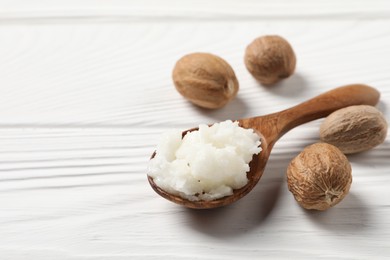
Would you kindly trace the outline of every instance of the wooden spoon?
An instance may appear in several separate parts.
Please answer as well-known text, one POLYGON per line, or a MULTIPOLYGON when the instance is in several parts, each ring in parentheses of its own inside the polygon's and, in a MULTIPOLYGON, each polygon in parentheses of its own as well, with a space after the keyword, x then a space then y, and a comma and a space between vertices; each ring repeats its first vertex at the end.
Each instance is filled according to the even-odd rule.
MULTIPOLYGON (((267 115, 238 120, 240 126, 244 128, 252 128, 261 138, 261 144, 262 150, 259 155, 254 155, 249 165, 251 170, 247 174, 248 182, 243 188, 232 190, 234 194, 210 201, 201 200, 197 201, 190 201, 179 196, 168 193, 155 184, 152 177, 148 176, 148 179, 151 186, 159 195, 173 202, 189 208, 203 209, 214 208, 230 204, 238 200, 250 192, 258 182, 262 175, 269 157, 272 149, 277 140, 287 132, 295 127, 313 120, 324 117, 337 110, 352 105, 376 105, 379 100, 380 94, 376 89, 365 85, 355 84, 334 89, 293 107, 279 112, 267 115)), ((193 128, 183 132, 183 136, 190 131, 195 131, 199 128, 193 128)), ((156 155, 153 153, 152 158, 156 155)))

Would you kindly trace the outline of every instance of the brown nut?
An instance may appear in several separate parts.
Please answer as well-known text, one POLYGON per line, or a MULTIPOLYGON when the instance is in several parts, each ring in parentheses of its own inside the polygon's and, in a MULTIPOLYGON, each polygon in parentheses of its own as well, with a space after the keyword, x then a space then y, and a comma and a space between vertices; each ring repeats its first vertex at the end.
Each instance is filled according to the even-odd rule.
POLYGON ((288 187, 294 196, 295 200, 303 207, 307 209, 325 210, 339 203, 346 195, 349 191, 352 180, 351 169, 350 163, 344 154, 336 147, 332 145, 324 143, 317 143, 307 147, 296 157, 290 163, 287 170, 287 181, 288 187))
POLYGON ((286 78, 293 74, 296 66, 296 56, 291 46, 288 41, 281 37, 276 35, 268 35, 257 38, 247 46, 244 59, 245 64, 248 70, 253 76, 256 79, 261 83, 265 85, 270 85, 275 83, 282 79, 286 78))
POLYGON ((191 102, 201 107, 212 109, 219 108, 227 104, 230 100, 236 96, 239 88, 239 84, 234 72, 230 65, 226 61, 219 57, 208 53, 193 53, 185 56, 178 60, 174 68, 172 77, 176 88, 180 94, 191 102))
POLYGON ((385 139, 387 135, 387 123, 381 112, 373 106, 363 105, 358 105, 356 106, 352 106, 337 110, 328 116, 324 121, 320 127, 320 137, 322 141, 334 145, 340 149, 343 153, 348 154, 360 152, 368 150, 382 143, 385 139))

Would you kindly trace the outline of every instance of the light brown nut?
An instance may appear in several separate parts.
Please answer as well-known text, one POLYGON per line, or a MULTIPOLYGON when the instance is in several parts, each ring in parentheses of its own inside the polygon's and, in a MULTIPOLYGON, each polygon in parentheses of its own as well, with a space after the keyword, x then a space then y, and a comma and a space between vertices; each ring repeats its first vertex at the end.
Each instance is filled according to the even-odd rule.
POLYGON ((334 145, 340 149, 343 153, 348 154, 360 152, 368 150, 380 144, 385 140, 387 133, 387 123, 381 112, 373 106, 363 105, 356 106, 351 106, 335 111, 326 118, 320 127, 320 137, 322 141, 334 145))
POLYGON ((176 88, 180 94, 191 102, 201 107, 212 109, 219 108, 225 105, 236 96, 239 88, 239 84, 234 72, 230 65, 226 61, 219 57, 208 53, 192 53, 185 56, 178 60, 174 68, 172 77, 176 88))
POLYGON ((290 162, 287 171, 287 181, 288 187, 294 196, 295 200, 303 207, 307 209, 325 210, 339 203, 346 195, 349 191, 352 180, 351 167, 349 162, 345 155, 336 147, 332 145, 324 143, 317 143, 307 147, 297 156, 290 162))
POLYGON ((286 78, 293 74, 296 66, 296 57, 292 47, 291 46, 288 41, 281 37, 276 35, 267 35, 255 39, 254 41, 247 46, 244 59, 245 64, 249 72, 261 83, 265 85, 270 85, 275 83, 282 79, 286 78))

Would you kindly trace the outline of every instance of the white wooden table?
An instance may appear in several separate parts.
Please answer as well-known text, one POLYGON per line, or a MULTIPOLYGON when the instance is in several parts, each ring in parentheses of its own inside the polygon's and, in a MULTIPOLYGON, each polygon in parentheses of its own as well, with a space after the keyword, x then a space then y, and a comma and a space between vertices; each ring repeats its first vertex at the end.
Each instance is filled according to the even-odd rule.
POLYGON ((353 182, 350 193, 339 205, 325 212, 311 212, 301 209, 287 189, 285 173, 288 162, 306 146, 317 141, 321 119, 299 127, 287 134, 277 143, 260 183, 247 197, 232 205, 221 209, 200 211, 182 208, 159 197, 150 187, 146 179, 147 162, 160 133, 172 128, 186 129, 200 124, 270 113, 289 107, 335 87, 351 83, 364 83, 376 87, 382 94, 378 107, 390 123, 390 5, 389 1, 265 1, 246 0, 190 1, 96 1, 58 0, 54 1, 0 0, 0 259, 112 259, 366 259, 390 259, 390 138, 374 150, 349 157, 353 170, 353 182), (233 66, 240 83, 240 90, 236 99, 223 109, 208 111, 193 107, 175 91, 171 78, 172 65, 183 55, 195 51, 210 52, 223 57, 233 66), (246 45, 256 37, 265 34, 279 34, 288 39, 296 51, 298 62, 296 74, 273 88, 265 88, 256 83, 244 67, 243 56, 246 45))

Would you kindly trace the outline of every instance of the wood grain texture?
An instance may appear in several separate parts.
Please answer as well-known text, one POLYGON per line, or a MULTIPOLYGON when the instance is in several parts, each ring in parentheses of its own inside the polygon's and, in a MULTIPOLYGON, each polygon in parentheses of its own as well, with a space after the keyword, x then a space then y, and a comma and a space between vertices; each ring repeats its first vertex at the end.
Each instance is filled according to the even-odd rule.
POLYGON ((282 110, 335 87, 352 83, 364 83, 377 88, 381 93, 379 108, 390 123, 390 48, 390 7, 387 1, 323 1, 316 5, 308 1, 214 1, 206 6, 204 1, 189 1, 184 4, 171 0, 162 6, 155 1, 19 1, 0 0, 0 258, 5 260, 36 259, 177 259, 317 259, 390 259, 390 188, 390 135, 383 144, 368 152, 349 156, 353 171, 353 181, 349 195, 337 206, 325 212, 310 212, 301 209, 288 191, 285 176, 287 165, 304 147, 319 140, 320 120, 300 126, 283 136, 274 147, 262 179, 252 192, 235 204, 217 210, 195 211, 180 207, 161 198, 153 192, 146 179, 147 162, 161 133, 172 128, 188 129, 199 124, 262 115, 282 110), (212 111, 197 108, 186 101, 175 91, 171 78, 172 66, 183 55, 194 51, 211 52, 224 58, 234 69, 240 83, 239 95, 223 109, 212 111), (272 88, 264 88, 257 83, 246 70, 243 60, 245 46, 261 34, 280 34, 289 40, 297 55, 297 69, 293 76, 272 88))

